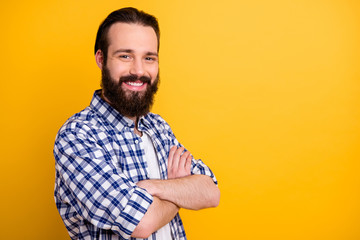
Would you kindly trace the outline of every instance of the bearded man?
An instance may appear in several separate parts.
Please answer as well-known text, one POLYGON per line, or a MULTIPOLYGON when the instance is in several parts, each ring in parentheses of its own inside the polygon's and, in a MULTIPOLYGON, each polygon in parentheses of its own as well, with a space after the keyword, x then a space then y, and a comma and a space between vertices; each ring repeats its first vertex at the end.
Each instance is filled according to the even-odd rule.
POLYGON ((155 17, 134 8, 124 8, 113 12, 103 21, 98 30, 95 46, 95 60, 102 72, 102 88, 94 92, 90 106, 69 118, 59 131, 56 138, 54 150, 56 172, 55 191, 54 195, 57 208, 72 239, 186 239, 184 228, 178 212, 182 208, 198 210, 218 206, 220 194, 214 174, 201 160, 195 160, 192 156, 177 140, 168 124, 158 115, 149 112, 153 102, 154 95, 158 89, 159 75, 159 27, 155 17))

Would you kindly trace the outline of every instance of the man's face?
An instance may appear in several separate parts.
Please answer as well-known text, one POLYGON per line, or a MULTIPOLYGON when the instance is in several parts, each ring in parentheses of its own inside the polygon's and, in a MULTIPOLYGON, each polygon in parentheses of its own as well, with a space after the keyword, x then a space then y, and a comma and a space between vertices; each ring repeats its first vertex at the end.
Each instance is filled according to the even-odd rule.
POLYGON ((102 84, 104 97, 108 101, 122 114, 129 117, 136 117, 144 115, 149 111, 153 101, 153 96, 157 90, 158 76, 158 70, 157 37, 153 29, 150 27, 137 24, 115 23, 110 28, 108 34, 108 40, 109 44, 107 58, 107 62, 102 64, 102 84))

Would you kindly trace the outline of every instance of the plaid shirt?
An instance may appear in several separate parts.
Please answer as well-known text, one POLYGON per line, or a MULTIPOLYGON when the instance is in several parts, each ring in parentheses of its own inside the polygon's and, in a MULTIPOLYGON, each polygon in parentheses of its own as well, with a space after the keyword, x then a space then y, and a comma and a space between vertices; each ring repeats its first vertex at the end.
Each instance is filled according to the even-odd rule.
MULTIPOLYGON (((140 137, 134 133, 134 122, 124 117, 99 97, 100 92, 96 91, 89 107, 69 118, 59 131, 56 138, 54 150, 56 172, 55 189, 54 195, 57 208, 72 239, 136 239, 130 237, 133 231, 146 212, 153 200, 152 196, 145 190, 136 186, 137 182, 145 179, 149 179, 147 163, 144 159, 145 152, 142 146, 140 137)), ((158 115, 150 113, 140 119, 138 123, 138 129, 151 137, 159 162, 161 179, 167 179, 167 159, 171 146, 181 146, 178 142, 168 124, 158 115)), ((178 213, 170 223, 171 231, 174 238, 178 240, 186 239, 184 228, 178 213)), ((216 178, 208 167, 200 160, 192 160, 191 174, 203 174, 212 177, 213 181, 217 184, 216 178)), ((156 239, 156 233, 154 233, 147 239, 156 239)))

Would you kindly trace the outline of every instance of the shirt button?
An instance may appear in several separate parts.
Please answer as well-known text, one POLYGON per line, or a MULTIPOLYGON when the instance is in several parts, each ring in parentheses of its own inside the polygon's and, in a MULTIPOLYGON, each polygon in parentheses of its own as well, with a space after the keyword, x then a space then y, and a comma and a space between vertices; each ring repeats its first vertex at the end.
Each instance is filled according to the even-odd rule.
POLYGON ((135 144, 138 144, 140 142, 137 140, 135 140, 135 144))

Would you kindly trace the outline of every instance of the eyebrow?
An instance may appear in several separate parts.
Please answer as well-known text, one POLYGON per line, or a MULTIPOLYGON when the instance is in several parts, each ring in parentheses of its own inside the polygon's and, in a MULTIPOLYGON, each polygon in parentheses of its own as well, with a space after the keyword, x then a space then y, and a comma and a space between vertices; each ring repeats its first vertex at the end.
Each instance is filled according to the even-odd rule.
MULTIPOLYGON (((113 51, 113 55, 115 55, 121 53, 134 53, 134 50, 130 49, 120 49, 116 50, 114 53, 113 51)), ((145 53, 147 54, 144 55, 153 56, 158 56, 158 53, 156 52, 149 52, 151 51, 145 53)))

